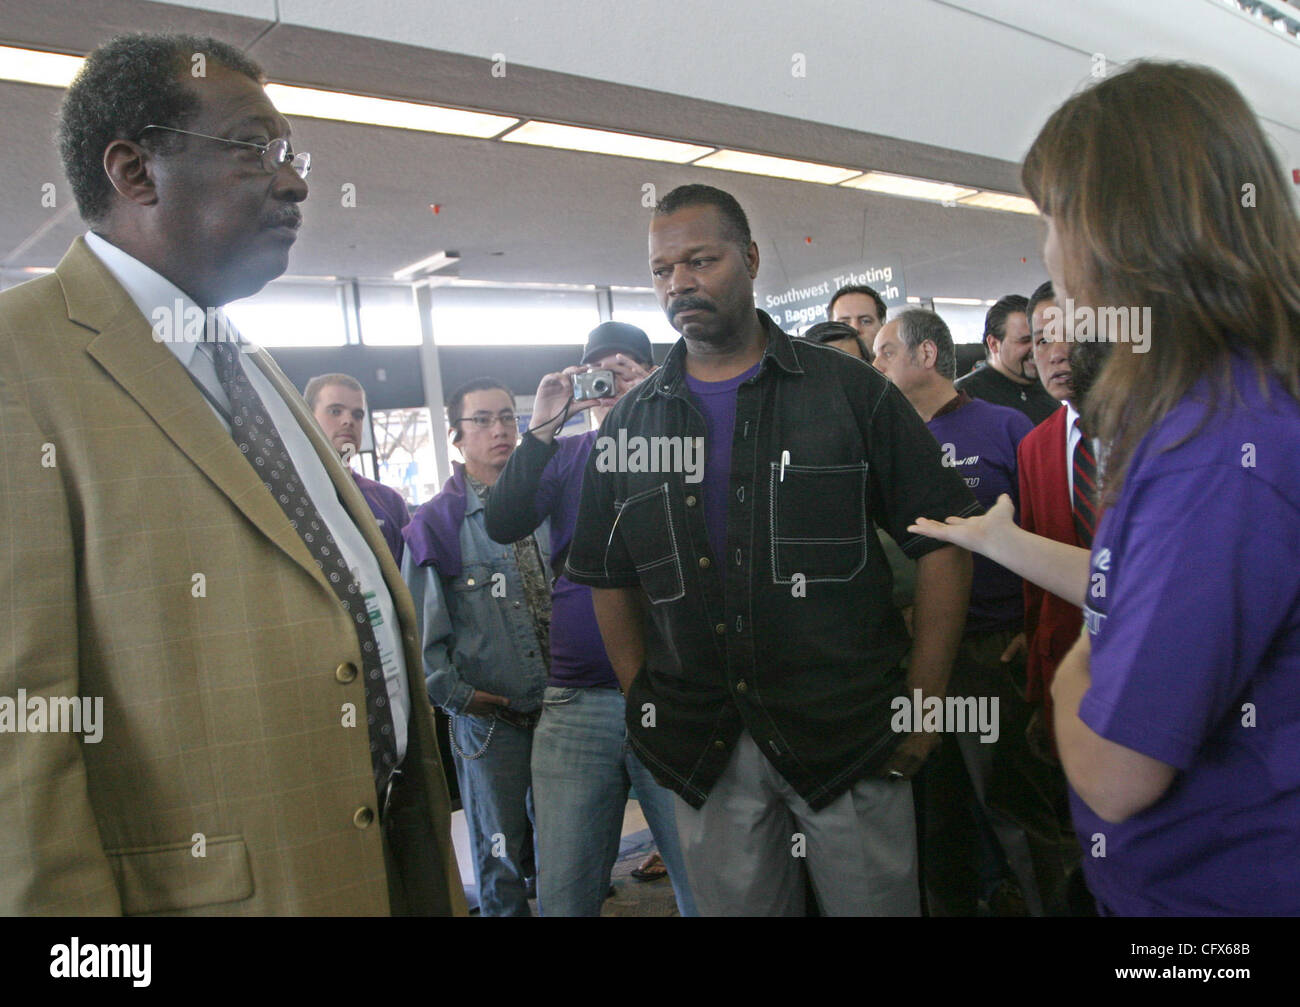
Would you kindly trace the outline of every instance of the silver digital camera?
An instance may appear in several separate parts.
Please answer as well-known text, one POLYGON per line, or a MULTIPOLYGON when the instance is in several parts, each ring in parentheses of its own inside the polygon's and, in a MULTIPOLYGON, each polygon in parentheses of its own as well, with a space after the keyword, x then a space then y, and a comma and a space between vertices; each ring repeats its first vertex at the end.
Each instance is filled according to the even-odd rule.
POLYGON ((573 375, 573 397, 575 401, 584 401, 596 399, 611 398, 615 395, 615 379, 612 370, 598 369, 573 375))

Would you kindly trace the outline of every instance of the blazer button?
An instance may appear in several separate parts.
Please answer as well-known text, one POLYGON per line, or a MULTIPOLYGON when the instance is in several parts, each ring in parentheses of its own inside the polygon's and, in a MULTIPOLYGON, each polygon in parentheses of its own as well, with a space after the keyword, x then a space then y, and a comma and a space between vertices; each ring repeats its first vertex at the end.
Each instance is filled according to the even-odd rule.
POLYGON ((748 687, 746 682, 742 679, 736 683, 735 689, 739 693, 743 693, 747 692, 748 687))
POLYGON ((723 751, 727 748, 725 741, 720 739, 714 741, 714 748, 719 751, 723 751))
POLYGON ((701 569, 708 569, 711 564, 710 560, 706 555, 699 558, 698 564, 701 569))
POLYGON ((355 811, 353 817, 353 823, 356 828, 361 829, 365 829, 369 827, 374 820, 374 813, 372 809, 363 805, 355 811))
POLYGON ((471 587, 475 586, 476 582, 474 578, 469 577, 466 582, 467 586, 471 587))
POLYGON ((715 630, 716 634, 721 635, 725 635, 726 629, 725 624, 721 623, 715 625, 715 630))
POLYGON ((357 676, 357 668, 351 661, 337 665, 335 672, 336 681, 342 684, 348 684, 355 680, 357 676))
POLYGON ((688 507, 695 507, 697 503, 697 498, 693 495, 689 495, 685 497, 685 505, 688 507))

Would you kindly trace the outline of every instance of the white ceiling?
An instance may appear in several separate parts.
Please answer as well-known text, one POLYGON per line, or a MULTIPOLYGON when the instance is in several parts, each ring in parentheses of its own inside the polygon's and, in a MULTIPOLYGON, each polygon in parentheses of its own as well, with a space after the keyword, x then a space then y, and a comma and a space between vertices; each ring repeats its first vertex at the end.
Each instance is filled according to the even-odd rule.
MULTIPOLYGON (((1017 160, 1050 110, 1087 77, 1096 51, 1115 62, 1140 55, 1176 56, 1214 63, 1242 87, 1291 165, 1300 165, 1299 44, 1270 34, 1213 0, 1166 0, 1141 6, 1110 0, 1081 3, 940 3, 933 0, 803 3, 576 2, 374 3, 292 0, 220 0, 175 5, 112 0, 36 5, 21 0, 0 0, 0 42, 82 53, 121 29, 208 32, 249 48, 272 79, 610 127, 1017 191, 1017 160), (498 52, 508 58, 505 78, 491 76, 489 60, 498 52), (807 77, 790 76, 796 52, 806 59, 807 77)), ((294 145, 313 154, 312 192, 289 269, 296 274, 375 277, 442 248, 460 250, 462 277, 507 282, 531 281, 646 286, 644 186, 703 181, 731 190, 749 211, 763 257, 762 280, 773 270, 790 279, 872 258, 902 261, 909 294, 989 298, 1032 289, 1042 278, 1039 225, 1033 218, 889 198, 852 190, 642 161, 297 118, 294 145), (356 185, 357 207, 341 206, 341 185, 356 185)), ((80 227, 51 141, 60 91, 0 82, 6 142, 0 150, 0 260, 7 268, 54 265, 80 227), (44 182, 55 182, 59 207, 40 205, 44 182)))

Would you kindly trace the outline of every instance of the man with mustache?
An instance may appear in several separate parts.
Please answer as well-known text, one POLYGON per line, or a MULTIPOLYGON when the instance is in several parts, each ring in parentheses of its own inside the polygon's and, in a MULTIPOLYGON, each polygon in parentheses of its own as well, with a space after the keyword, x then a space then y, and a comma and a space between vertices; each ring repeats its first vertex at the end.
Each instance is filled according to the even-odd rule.
POLYGON ((1040 385, 1035 367, 1026 299, 1021 295, 1010 294, 1000 298, 986 313, 984 340, 988 356, 987 363, 956 381, 956 389, 970 396, 1020 410, 1036 424, 1040 423, 1058 408, 1058 404, 1040 385))
POLYGON ((239 341, 220 310, 284 272, 307 194, 309 155, 292 151, 289 124, 265 95, 261 70, 237 49, 209 37, 134 35, 114 39, 91 54, 65 96, 59 129, 64 165, 88 231, 49 275, 0 294, 0 521, 11 536, 0 556, 0 608, 6 631, 0 655, 0 692, 102 698, 102 741, 92 744, 73 733, 28 733, 0 744, 0 914, 114 915, 119 914, 275 915, 464 914, 432 714, 422 686, 414 607, 363 498, 303 402, 267 353, 239 341))
POLYGON ((938 740, 934 733, 891 731, 891 702, 900 695, 942 696, 964 621, 971 577, 971 556, 959 549, 932 549, 905 529, 916 514, 974 513, 979 507, 906 399, 878 372, 834 349, 791 338, 753 304, 759 254, 743 210, 731 195, 708 185, 675 188, 658 204, 650 226, 650 267, 659 301, 681 338, 658 371, 614 406, 601 432, 633 446, 667 438, 703 439, 703 474, 589 461, 566 575, 592 587, 596 615, 611 663, 625 693, 630 743, 659 781, 674 791, 687 875, 701 915, 803 915, 805 862, 825 915, 916 915, 919 908, 911 779, 938 740), (890 597, 890 575, 874 529, 878 521, 918 563, 913 650, 904 673, 907 633, 890 597))

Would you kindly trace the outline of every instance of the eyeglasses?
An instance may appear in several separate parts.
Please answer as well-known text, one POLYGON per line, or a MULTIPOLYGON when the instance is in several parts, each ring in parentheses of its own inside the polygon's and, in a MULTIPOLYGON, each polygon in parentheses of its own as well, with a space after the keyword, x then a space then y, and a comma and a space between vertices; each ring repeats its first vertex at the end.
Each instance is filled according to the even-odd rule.
POLYGON ((513 410, 504 410, 494 415, 490 413, 477 413, 470 416, 463 417, 455 422, 472 422, 477 428, 485 430, 490 429, 495 423, 499 423, 508 430, 517 427, 517 417, 513 410))
POLYGON ((288 163, 299 177, 305 179, 310 171, 312 156, 308 153, 294 153, 289 140, 282 138, 273 139, 265 145, 246 141, 235 140, 171 127, 151 124, 145 127, 140 133, 155 129, 208 139, 230 145, 252 148, 260 154, 263 168, 269 173, 273 174, 288 163))

